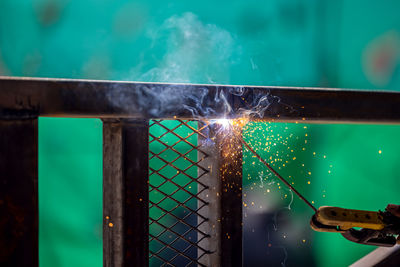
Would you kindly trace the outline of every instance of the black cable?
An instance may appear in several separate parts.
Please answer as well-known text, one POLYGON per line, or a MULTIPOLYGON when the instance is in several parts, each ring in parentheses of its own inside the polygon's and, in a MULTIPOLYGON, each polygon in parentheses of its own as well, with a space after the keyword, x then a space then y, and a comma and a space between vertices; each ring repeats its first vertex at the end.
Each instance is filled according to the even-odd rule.
POLYGON ((317 212, 317 209, 301 194, 288 182, 268 163, 253 149, 250 146, 243 138, 239 133, 238 136, 238 137, 243 145, 255 155, 266 167, 288 187, 302 200, 311 208, 315 211, 313 212, 317 212))

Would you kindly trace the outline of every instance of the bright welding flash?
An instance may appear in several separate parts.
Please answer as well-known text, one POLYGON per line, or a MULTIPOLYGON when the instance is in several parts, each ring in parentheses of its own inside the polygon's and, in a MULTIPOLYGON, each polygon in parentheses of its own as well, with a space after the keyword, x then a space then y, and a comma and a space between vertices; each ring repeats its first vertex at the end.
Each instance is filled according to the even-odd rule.
POLYGON ((231 124, 229 119, 217 119, 212 121, 215 123, 221 125, 223 129, 225 129, 229 128, 231 124))

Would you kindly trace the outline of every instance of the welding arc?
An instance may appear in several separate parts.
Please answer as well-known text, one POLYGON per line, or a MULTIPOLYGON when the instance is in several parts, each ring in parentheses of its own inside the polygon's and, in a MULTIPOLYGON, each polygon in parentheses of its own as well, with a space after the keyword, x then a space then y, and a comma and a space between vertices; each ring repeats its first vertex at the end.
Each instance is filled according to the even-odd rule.
POLYGON ((315 211, 313 212, 317 212, 317 209, 301 194, 288 182, 268 163, 252 148, 250 146, 243 138, 242 136, 238 136, 242 144, 256 156, 266 167, 288 187, 302 200, 311 208, 315 211))

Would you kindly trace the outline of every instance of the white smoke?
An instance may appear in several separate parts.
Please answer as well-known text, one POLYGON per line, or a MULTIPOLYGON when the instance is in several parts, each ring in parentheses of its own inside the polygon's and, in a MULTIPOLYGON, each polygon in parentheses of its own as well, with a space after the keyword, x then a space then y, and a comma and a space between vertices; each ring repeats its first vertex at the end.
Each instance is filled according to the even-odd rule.
POLYGON ((173 16, 166 20, 159 29, 148 33, 155 43, 162 42, 166 42, 161 46, 165 46, 165 52, 157 66, 145 72, 139 80, 151 82, 208 83, 228 83, 230 79, 229 76, 229 68, 236 62, 241 50, 240 46, 236 45, 237 41, 229 32, 215 25, 202 23, 194 13, 185 13, 180 16, 173 16), (161 38, 166 35, 165 39, 161 38))
MULTIPOLYGON (((156 57, 150 69, 146 70, 144 66, 148 63, 145 59, 132 69, 128 80, 168 83, 210 83, 229 84, 231 80, 230 75, 232 66, 241 62, 242 50, 236 37, 232 35, 227 31, 215 25, 202 23, 197 16, 192 13, 185 13, 179 16, 173 16, 165 20, 160 27, 151 29, 147 33, 153 43, 149 49, 145 51, 146 57, 152 56, 156 57)), ((195 89, 188 86, 182 86, 166 85, 161 88, 148 84, 142 86, 132 97, 132 91, 125 88, 117 88, 107 96, 117 109, 133 113, 145 111, 149 117, 158 118, 184 110, 189 111, 194 118, 202 119, 204 118, 247 117, 251 116, 262 117, 271 104, 281 101, 278 98, 265 91, 258 94, 252 93, 251 99, 246 103, 246 107, 235 111, 231 105, 232 96, 241 96, 247 93, 243 86, 230 87, 228 91, 218 86, 211 93, 206 86, 200 86, 195 89)))

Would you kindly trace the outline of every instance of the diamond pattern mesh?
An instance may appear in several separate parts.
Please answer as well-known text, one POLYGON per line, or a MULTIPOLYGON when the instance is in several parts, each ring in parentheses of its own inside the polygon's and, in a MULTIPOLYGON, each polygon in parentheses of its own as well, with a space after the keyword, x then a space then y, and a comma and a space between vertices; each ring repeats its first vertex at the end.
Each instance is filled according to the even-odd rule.
POLYGON ((197 228, 208 220, 198 212, 209 203, 202 199, 198 196, 209 188, 197 179, 208 173, 207 169, 199 165, 208 155, 198 146, 198 139, 206 125, 196 121, 174 120, 153 120, 150 122, 149 149, 150 153, 149 158, 150 173, 149 182, 149 230, 150 266, 206 266, 199 261, 202 257, 210 252, 205 248, 201 247, 200 242, 210 236, 197 228))

